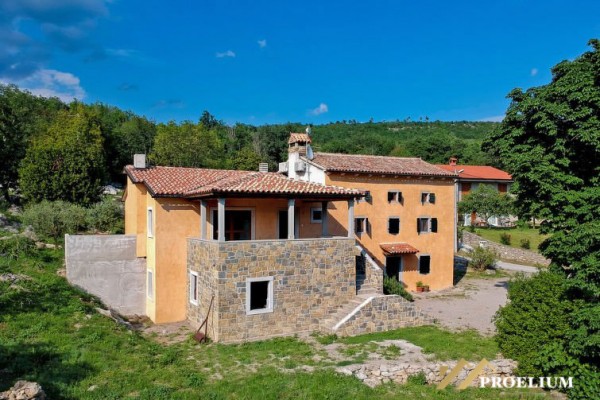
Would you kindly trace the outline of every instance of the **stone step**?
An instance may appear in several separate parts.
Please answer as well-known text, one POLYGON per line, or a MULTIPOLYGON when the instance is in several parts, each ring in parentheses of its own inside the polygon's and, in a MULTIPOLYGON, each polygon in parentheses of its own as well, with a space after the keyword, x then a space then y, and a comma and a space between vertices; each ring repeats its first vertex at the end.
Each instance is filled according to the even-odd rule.
POLYGON ((322 330, 329 333, 334 333, 333 329, 335 325, 351 313, 367 299, 370 297, 376 297, 380 295, 373 288, 373 292, 360 293, 352 300, 342 306, 334 313, 330 315, 322 320, 320 325, 322 330))

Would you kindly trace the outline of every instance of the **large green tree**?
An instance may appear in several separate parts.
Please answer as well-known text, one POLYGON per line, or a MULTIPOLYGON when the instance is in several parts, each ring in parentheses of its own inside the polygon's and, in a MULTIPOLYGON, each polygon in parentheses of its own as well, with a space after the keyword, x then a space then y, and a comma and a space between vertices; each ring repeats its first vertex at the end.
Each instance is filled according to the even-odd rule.
POLYGON ((100 122, 91 115, 83 104, 73 103, 69 110, 59 112, 46 132, 37 136, 28 148, 19 171, 20 179, 20 188, 26 200, 32 202, 39 202, 43 200, 60 200, 85 205, 92 204, 99 200, 102 184, 106 178, 106 170, 103 149, 103 139, 100 129, 100 122))
MULTIPOLYGON (((509 95, 511 102, 501 127, 483 146, 498 163, 511 172, 516 181, 519 213, 526 217, 536 216, 542 219, 541 232, 552 234, 540 247, 543 254, 552 260, 551 271, 563 278, 567 298, 575 305, 568 317, 570 328, 564 342, 554 347, 552 352, 546 354, 545 373, 568 370, 579 375, 581 381, 592 378, 597 383, 593 388, 596 399, 600 397, 600 274, 600 40, 590 40, 592 50, 571 61, 561 62, 552 69, 553 78, 549 84, 524 91, 515 88, 509 95)), ((583 398, 587 396, 575 391, 571 395, 583 398)))
POLYGON ((491 217, 507 216, 512 214, 514 206, 513 198, 508 194, 499 193, 497 190, 486 184, 480 184, 477 189, 467 194, 458 204, 458 211, 462 214, 476 212, 485 222, 491 217))

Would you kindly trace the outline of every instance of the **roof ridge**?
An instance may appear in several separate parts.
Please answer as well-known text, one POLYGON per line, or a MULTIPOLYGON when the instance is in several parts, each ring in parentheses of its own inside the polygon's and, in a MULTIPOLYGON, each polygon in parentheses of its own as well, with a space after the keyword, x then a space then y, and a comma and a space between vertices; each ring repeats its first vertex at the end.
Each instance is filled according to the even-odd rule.
POLYGON ((388 155, 388 156, 379 155, 357 154, 334 153, 323 152, 316 152, 313 154, 317 155, 319 154, 331 156, 342 156, 349 157, 347 156, 364 157, 369 157, 388 158, 401 159, 416 160, 420 160, 426 162, 428 162, 419 157, 402 157, 392 156, 388 155))

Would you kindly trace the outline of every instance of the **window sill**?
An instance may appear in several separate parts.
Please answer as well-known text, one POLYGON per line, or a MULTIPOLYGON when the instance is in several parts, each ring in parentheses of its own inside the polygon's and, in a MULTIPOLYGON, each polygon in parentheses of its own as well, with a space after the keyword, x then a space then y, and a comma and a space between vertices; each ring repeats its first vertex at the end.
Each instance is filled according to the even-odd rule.
POLYGON ((245 315, 251 315, 262 314, 271 313, 273 312, 273 308, 268 308, 264 309, 247 310, 245 315))

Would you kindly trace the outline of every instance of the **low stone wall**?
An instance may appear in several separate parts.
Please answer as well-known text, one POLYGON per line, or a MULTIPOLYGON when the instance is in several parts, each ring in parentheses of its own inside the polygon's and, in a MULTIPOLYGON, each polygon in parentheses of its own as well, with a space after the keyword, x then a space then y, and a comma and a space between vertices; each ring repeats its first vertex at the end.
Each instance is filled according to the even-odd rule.
POLYGON ((136 258, 136 235, 65 235, 65 258, 67 278, 70 283, 100 298, 105 304, 123 315, 145 315, 145 282, 146 268, 145 259, 136 258))
POLYGON ((366 251, 362 250, 361 253, 364 259, 365 265, 366 283, 368 282, 371 286, 375 288, 377 293, 383 294, 383 288, 384 272, 367 253, 366 251))
POLYGON ((416 326, 434 323, 433 319, 424 313, 413 303, 397 295, 387 295, 385 296, 373 297, 361 308, 345 322, 334 331, 338 336, 349 336, 367 333, 377 332, 401 328, 411 326, 416 326))
POLYGON ((494 242, 485 239, 468 231, 463 231, 463 243, 474 248, 479 247, 481 241, 486 242, 486 247, 495 251, 499 257, 510 260, 513 260, 517 263, 521 261, 527 264, 539 264, 545 266, 550 265, 550 260, 535 252, 523 249, 516 248, 504 245, 494 242))
MULTIPOLYGON (((355 376, 369 386, 373 387, 383 383, 392 382, 399 384, 405 384, 410 376, 423 374, 428 384, 437 384, 441 382, 445 376, 449 374, 457 364, 456 360, 449 362, 440 362, 418 363, 396 362, 364 364, 357 364, 337 368, 336 370, 342 374, 355 376), (443 367, 447 367, 443 376, 440 372, 443 367)), ((480 387, 480 377, 498 377, 502 378, 513 376, 513 370, 516 369, 516 362, 508 359, 498 359, 492 361, 473 381, 470 385, 480 387)), ((477 366, 478 362, 475 363, 471 362, 466 364, 457 376, 450 383, 450 385, 460 385, 472 370, 477 366)))

